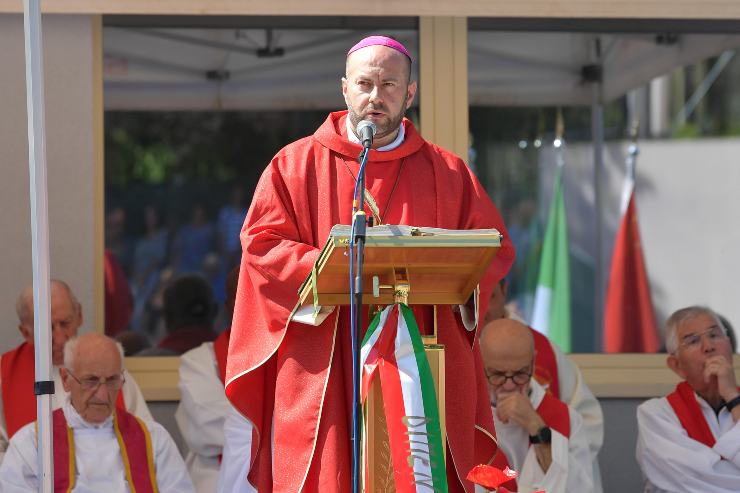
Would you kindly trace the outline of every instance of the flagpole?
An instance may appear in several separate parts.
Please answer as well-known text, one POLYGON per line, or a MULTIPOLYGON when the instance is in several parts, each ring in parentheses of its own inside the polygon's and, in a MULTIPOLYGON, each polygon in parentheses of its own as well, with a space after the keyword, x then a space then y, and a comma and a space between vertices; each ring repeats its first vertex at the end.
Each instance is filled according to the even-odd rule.
POLYGON ((52 493, 53 487, 51 405, 51 395, 54 391, 51 374, 50 319, 50 277, 47 178, 46 171, 43 65, 40 0, 24 0, 24 25, 28 127, 31 221, 33 274, 35 373, 34 391, 37 396, 37 413, 38 467, 40 478, 39 492, 52 493))

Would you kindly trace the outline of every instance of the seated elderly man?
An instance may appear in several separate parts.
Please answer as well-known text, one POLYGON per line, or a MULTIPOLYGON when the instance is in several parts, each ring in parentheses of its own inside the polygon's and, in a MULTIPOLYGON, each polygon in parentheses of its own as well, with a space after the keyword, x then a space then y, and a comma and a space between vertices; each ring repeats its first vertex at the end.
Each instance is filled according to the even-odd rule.
POLYGON ((683 380, 668 397, 652 399, 639 406, 637 413, 638 427, 637 458, 647 481, 646 492, 672 492, 737 493, 740 489, 740 397, 733 367, 731 344, 725 328, 712 310, 706 307, 692 306, 675 311, 666 322, 667 365, 683 380))
MULTIPOLYGON (((0 463, 7 448, 9 439, 23 426, 36 420, 36 397, 33 390, 35 374, 33 292, 30 285, 22 291, 16 303, 16 309, 19 321, 19 330, 24 340, 17 348, 0 355, 0 463)), ((64 348, 68 340, 76 335, 83 322, 82 307, 69 286, 61 280, 52 280, 50 288, 50 307, 51 317, 53 378, 55 385, 55 393, 52 397, 52 409, 60 408, 65 401, 66 393, 63 387, 59 367, 63 364, 64 348)), ((145 401, 135 381, 129 375, 117 397, 118 405, 145 419, 152 419, 145 401)))
MULTIPOLYGON (((592 458, 593 470, 594 493, 602 493, 601 475, 597 456, 602 445, 604 431, 602 410, 598 401, 586 384, 578 367, 553 343, 543 334, 530 327, 535 346, 535 360, 533 378, 550 393, 578 413, 582 419, 584 432, 588 438, 592 458)), ((503 318, 511 319, 525 323, 517 314, 506 306, 508 288, 507 281, 503 278, 493 289, 485 317, 484 323, 503 318)))
MULTIPOLYGON (((162 426, 152 421, 145 421, 115 406, 116 396, 124 382, 123 365, 123 351, 120 345, 108 337, 97 333, 89 333, 69 340, 64 348, 64 366, 61 370, 62 382, 69 395, 63 407, 53 412, 53 459, 55 491, 120 493, 140 491, 169 493, 194 491, 183 460, 170 436, 162 426)), ((40 492, 40 473, 38 467, 37 428, 36 423, 30 423, 19 430, 12 438, 4 460, 0 468, 0 489, 3 493, 40 492)))
MULTIPOLYGON (((542 490, 552 493, 589 493, 593 491, 593 473, 588 438, 581 416, 574 410, 546 391, 532 376, 534 370, 535 350, 533 337, 529 328, 520 322, 509 319, 499 319, 485 325, 480 340, 481 355, 488 382, 499 449, 504 454, 509 466, 519 472, 516 485, 517 491, 527 493, 542 490)), ((503 466, 500 455, 493 464, 503 466)))

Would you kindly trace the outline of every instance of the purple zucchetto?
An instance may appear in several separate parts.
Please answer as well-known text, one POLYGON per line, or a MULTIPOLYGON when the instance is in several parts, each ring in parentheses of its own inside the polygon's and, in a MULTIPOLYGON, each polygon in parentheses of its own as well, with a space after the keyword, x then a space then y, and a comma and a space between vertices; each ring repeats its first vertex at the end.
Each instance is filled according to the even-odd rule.
POLYGON ((411 61, 412 61, 411 55, 402 43, 392 38, 384 36, 378 36, 376 35, 367 37, 361 40, 348 51, 347 56, 360 49, 371 46, 387 46, 403 54, 411 61))

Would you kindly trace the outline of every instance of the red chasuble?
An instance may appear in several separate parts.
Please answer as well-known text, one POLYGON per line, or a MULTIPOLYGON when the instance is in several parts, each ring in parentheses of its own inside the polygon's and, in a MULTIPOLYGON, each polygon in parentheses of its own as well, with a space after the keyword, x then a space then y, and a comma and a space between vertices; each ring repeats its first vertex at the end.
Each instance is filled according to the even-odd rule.
MULTIPOLYGON (((117 410, 114 415, 114 429, 119 445, 128 483, 132 492, 143 493, 157 493, 157 488, 154 459, 150 433, 145 424, 138 418, 124 410, 117 410)), ((75 485, 76 475, 74 437, 73 431, 67 424, 66 418, 62 409, 58 409, 53 412, 54 493, 66 493, 72 491, 75 485)))
MULTIPOLYGON (((34 392, 35 370, 35 363, 34 346, 25 342, 16 348, 0 356, 0 382, 2 393, 4 417, 9 440, 20 428, 29 423, 36 421, 37 403, 37 398, 34 392)), ((116 407, 120 409, 126 409, 122 391, 118 391, 116 407)), ((63 389, 54 389, 58 392, 63 392, 63 389)))
POLYGON ((539 332, 530 328, 534 339, 536 352, 535 361, 534 377, 546 390, 560 400, 561 398, 559 391, 559 378, 556 355, 548 338, 539 332))
MULTIPOLYGON (((343 492, 351 490, 351 345, 348 307, 340 307, 318 327, 288 322, 301 283, 307 277, 334 224, 351 224, 352 197, 361 147, 346 140, 346 111, 331 114, 314 135, 295 142, 280 151, 265 170, 259 182, 241 234, 243 253, 228 358, 226 393, 233 404, 254 424, 256 431, 249 480, 263 492, 343 492), (270 431, 273 419, 275 451, 271 461, 270 431)), ((514 251, 498 211, 468 167, 458 157, 422 139, 410 121, 404 120, 405 140, 398 148, 386 152, 370 151, 365 185, 376 200, 384 223, 457 229, 496 228, 505 236, 502 247, 481 284, 481 300, 489 300, 493 285, 507 273, 514 259, 514 251)), ((446 347, 446 387, 448 448, 451 453, 450 491, 473 491, 473 484, 462 479, 473 466, 490 461, 495 451, 494 431, 486 384, 478 350, 473 350, 474 338, 448 306, 438 309, 439 342, 446 347)), ((480 319, 487 308, 483 301, 480 319)))

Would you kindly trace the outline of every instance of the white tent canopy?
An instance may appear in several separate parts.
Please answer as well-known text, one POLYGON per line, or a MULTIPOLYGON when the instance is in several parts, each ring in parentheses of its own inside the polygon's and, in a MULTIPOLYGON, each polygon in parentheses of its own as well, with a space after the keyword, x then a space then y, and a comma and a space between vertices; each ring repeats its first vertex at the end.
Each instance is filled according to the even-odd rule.
MULTIPOLYGON (((106 27, 104 34, 105 71, 105 107, 111 110, 292 110, 340 108, 343 104, 339 90, 339 81, 344 72, 343 60, 349 45, 370 32, 346 29, 235 29, 106 27)), ((471 30, 469 34, 469 97, 471 105, 590 105, 593 101, 592 81, 601 79, 601 101, 609 101, 679 66, 690 64, 739 46, 740 36, 703 34, 654 35, 650 34, 604 34, 552 32, 512 32, 471 30)), ((418 53, 417 32, 409 29, 389 32, 409 47, 413 53, 418 53)))

